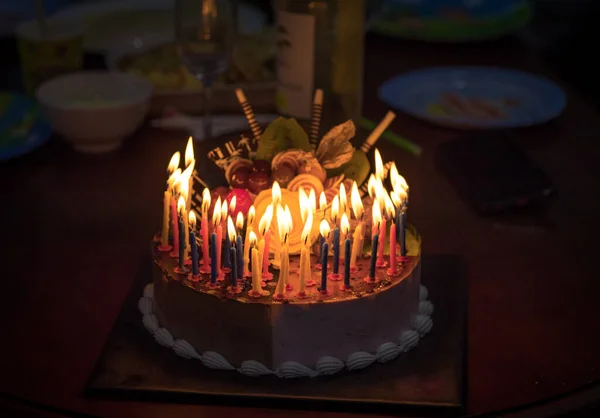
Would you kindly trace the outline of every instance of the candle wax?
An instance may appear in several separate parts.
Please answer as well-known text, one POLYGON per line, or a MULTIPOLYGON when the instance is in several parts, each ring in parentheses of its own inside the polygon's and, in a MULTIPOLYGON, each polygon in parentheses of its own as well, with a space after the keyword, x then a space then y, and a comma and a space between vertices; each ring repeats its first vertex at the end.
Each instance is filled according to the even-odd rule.
POLYGON ((307 273, 306 266, 306 260, 309 256, 308 249, 307 247, 303 247, 301 250, 299 270, 300 278, 299 291, 300 293, 305 292, 306 284, 307 276, 306 278, 307 273))
POLYGON ((207 214, 203 214, 202 219, 202 243, 203 267, 206 272, 209 267, 210 262, 209 251, 209 238, 208 223, 208 219, 207 214))
POLYGON ((252 262, 252 290, 255 292, 260 292, 261 288, 260 268, 261 266, 259 259, 259 251, 254 245, 251 250, 252 262))
POLYGON ((237 241, 236 245, 237 249, 237 260, 233 263, 237 262, 237 273, 236 278, 238 279, 242 279, 243 275, 244 261, 243 256, 244 250, 244 246, 242 242, 242 238, 240 234, 237 237, 237 241))
POLYGON ((362 249, 361 245, 363 237, 362 238, 363 232, 362 233, 363 225, 361 221, 357 226, 354 232, 352 239, 353 239, 351 255, 349 261, 346 257, 345 262, 348 263, 351 268, 356 268, 356 261, 359 254, 362 253, 362 249))
POLYGON ((173 253, 177 256, 179 253, 179 244, 180 240, 179 235, 179 225, 177 212, 176 201, 173 197, 171 200, 171 223, 172 227, 173 253))
MULTIPOLYGON (((217 226, 216 239, 216 265, 219 277, 221 274, 221 268, 222 246, 222 227, 220 224, 217 226)), ((215 263, 215 259, 213 259, 212 263, 215 263)))
POLYGON ((404 210, 401 215, 401 223, 400 240, 401 252, 401 256, 405 257, 407 253, 406 244, 406 210, 404 210))
POLYGON ((231 265, 231 287, 234 288, 237 286, 237 269, 238 271, 237 265, 238 265, 237 261, 236 248, 232 246, 229 251, 231 260, 233 260, 232 264, 231 265))
POLYGON ((338 227, 336 227, 333 231, 333 274, 339 274, 339 265, 340 245, 340 231, 338 227))
POLYGON ((375 271, 379 241, 379 234, 375 234, 373 238, 373 244, 371 257, 369 273, 369 277, 374 280, 375 278, 375 271))
POLYGON ((161 239, 161 245, 163 248, 169 245, 168 237, 169 239, 169 224, 170 220, 169 214, 170 208, 171 194, 169 190, 164 191, 163 210, 163 221, 161 239))
POLYGON ((232 267, 231 266, 231 262, 232 262, 230 254, 230 249, 232 245, 231 241, 230 243, 229 233, 225 233, 225 246, 223 252, 224 252, 223 267, 228 268, 232 267))
POLYGON ((385 247, 386 235, 387 230, 386 229, 387 225, 386 224, 386 218, 382 216, 381 225, 379 231, 378 230, 379 236, 378 255, 378 259, 381 264, 384 264, 384 251, 385 247))
POLYGON ((268 269, 269 265, 270 238, 271 236, 270 230, 268 230, 264 238, 263 260, 263 267, 262 276, 264 277, 268 277, 269 273, 268 269))
POLYGON ((327 281, 327 261, 328 247, 328 243, 324 242, 322 246, 322 252, 321 250, 322 255, 321 264, 322 264, 321 277, 321 291, 324 292, 326 291, 327 281))
POLYGON ((211 284, 215 285, 217 278, 218 274, 217 255, 218 248, 217 245, 217 235, 214 231, 211 236, 211 245, 210 249, 211 253, 211 284))
POLYGON ((192 260, 192 273, 195 277, 199 274, 198 263, 198 248, 196 240, 196 235, 194 231, 190 231, 191 256, 192 260))
POLYGON ((396 259, 396 231, 397 227, 395 223, 392 223, 390 231, 390 253, 389 258, 390 270, 392 274, 396 274, 397 270, 396 259))
POLYGON ((351 243, 350 239, 347 238, 345 241, 344 248, 345 249, 344 254, 344 286, 349 288, 350 284, 350 267, 351 247, 351 243))
POLYGON ((179 226, 178 226, 180 230, 179 238, 179 268, 182 269, 184 268, 185 254, 184 255, 185 249, 185 232, 183 221, 181 218, 179 221, 179 226))

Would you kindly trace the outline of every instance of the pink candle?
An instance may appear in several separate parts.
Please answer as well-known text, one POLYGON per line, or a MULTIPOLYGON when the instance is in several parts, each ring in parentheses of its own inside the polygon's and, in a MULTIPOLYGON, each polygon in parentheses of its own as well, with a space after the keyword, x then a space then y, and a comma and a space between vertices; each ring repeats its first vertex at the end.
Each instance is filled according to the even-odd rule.
POLYGON ((177 203, 175 199, 176 198, 172 198, 170 206, 171 222, 172 231, 173 249, 172 253, 177 257, 179 256, 179 227, 177 209, 177 203))
POLYGON ((271 233, 270 228, 266 233, 264 239, 264 243, 263 266, 263 274, 262 272, 263 277, 269 277, 268 266, 269 268, 269 253, 270 239, 271 233))
POLYGON ((377 262, 378 266, 382 266, 385 265, 384 254, 384 250, 386 239, 386 218, 382 217, 381 225, 379 231, 379 241, 377 262))
POLYGON ((201 225, 202 231, 202 237, 203 243, 202 241, 203 261, 203 267, 202 272, 210 272, 209 246, 208 216, 205 212, 202 217, 201 225))
POLYGON ((216 232, 217 244, 217 249, 216 253, 217 255, 217 259, 216 261, 217 265, 218 277, 222 277, 223 273, 221 269, 221 265, 222 235, 222 227, 220 223, 217 227, 216 232))
POLYGON ((391 274, 396 274, 397 272, 396 257, 396 224, 392 223, 390 231, 390 257, 389 255, 390 270, 391 274))

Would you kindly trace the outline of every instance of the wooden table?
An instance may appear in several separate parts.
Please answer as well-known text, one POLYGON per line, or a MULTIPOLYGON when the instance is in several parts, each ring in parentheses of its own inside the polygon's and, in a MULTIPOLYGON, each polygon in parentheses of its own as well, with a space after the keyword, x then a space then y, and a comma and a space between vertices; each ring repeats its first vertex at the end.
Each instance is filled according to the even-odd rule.
MULTIPOLYGON (((4 415, 57 416, 60 408, 103 416, 149 417, 158 416, 307 416, 303 412, 200 406, 161 405, 84 399, 81 393, 153 235, 161 223, 161 189, 169 156, 185 146, 185 134, 144 128, 113 155, 89 156, 76 154, 58 140, 28 156, 0 165, 1 214, 0 229, 4 240, 0 321, 3 336, 0 369, 0 410, 9 411, 4 415), (41 413, 35 403, 59 408, 41 413)), ((545 126, 522 131, 520 143, 556 182, 558 193, 543 214, 488 218, 477 217, 459 198, 432 162, 435 145, 457 136, 458 132, 437 128, 399 114, 391 129, 421 143, 425 153, 418 159, 382 141, 378 144, 384 155, 392 155, 411 186, 411 218, 424 237, 424 252, 463 254, 469 266, 468 412, 473 415, 512 408, 568 393, 594 381, 600 374, 600 330, 598 299, 600 288, 595 262, 596 237, 600 236, 600 116, 567 89, 570 103, 560 119, 545 126)), ((434 46, 368 38, 365 116, 379 120, 387 109, 375 96, 380 83, 401 71, 432 65, 476 64, 508 66, 543 72, 534 59, 515 42, 464 46, 434 46)), ((594 391, 552 404, 551 411, 599 400, 594 391)), ((345 415, 311 412, 313 417, 345 415)), ((548 407, 537 406, 536 413, 544 413, 548 407)))

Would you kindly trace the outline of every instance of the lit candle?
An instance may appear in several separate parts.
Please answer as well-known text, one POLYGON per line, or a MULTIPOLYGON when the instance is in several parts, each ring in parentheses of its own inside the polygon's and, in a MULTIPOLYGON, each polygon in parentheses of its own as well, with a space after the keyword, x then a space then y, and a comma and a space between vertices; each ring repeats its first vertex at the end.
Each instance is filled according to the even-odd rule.
MULTIPOLYGON (((222 261, 223 259, 223 252, 226 251, 228 252, 228 246, 223 247, 223 233, 227 234, 226 233, 228 212, 228 203, 225 199, 221 203, 221 225, 221 233, 219 237, 218 235, 219 241, 219 254, 218 252, 219 277, 222 281, 224 278, 225 270, 223 267, 222 261)), ((225 269, 229 272, 229 268, 225 269)), ((229 256, 229 253, 226 254, 229 256)))
POLYGON ((300 281, 298 295, 300 297, 305 297, 305 289, 307 285, 307 281, 310 280, 310 254, 309 250, 310 242, 310 235, 312 230, 313 214, 309 212, 305 221, 301 236, 301 242, 304 244, 301 250, 299 271, 300 281))
POLYGON ((177 151, 172 157, 167 168, 169 175, 166 189, 164 193, 163 208, 163 221, 161 237, 161 244, 159 247, 159 251, 170 251, 172 247, 169 244, 169 237, 170 207, 172 195, 172 190, 173 186, 181 172, 177 167, 179 165, 180 155, 177 151))
MULTIPOLYGON (((231 265, 233 260, 231 260, 230 255, 230 251, 229 251, 232 245, 232 243, 230 239, 230 234, 226 232, 225 237, 225 246, 223 252, 224 252, 223 267, 224 271, 226 272, 230 271, 231 265)), ((233 223, 230 216, 228 216, 227 219, 227 229, 229 232, 229 225, 230 223, 233 227, 233 223)), ((235 243, 235 238, 234 241, 235 243)))
POLYGON ((221 199, 219 196, 214 207, 212 219, 213 225, 213 229, 216 234, 216 239, 215 252, 211 251, 211 266, 216 266, 217 271, 220 278, 222 274, 221 269, 221 244, 222 236, 221 213, 221 199))
POLYGON ((261 284, 260 272, 261 268, 258 249, 256 247, 257 236, 252 230, 249 235, 249 245, 251 246, 252 268, 252 286, 251 295, 253 292, 255 296, 260 296, 261 284))
MULTIPOLYGON (((272 187, 272 201, 274 210, 272 226, 279 226, 278 219, 277 220, 278 214, 277 208, 281 201, 282 198, 281 193, 281 189, 277 181, 274 181, 272 187)), ((274 251, 273 262, 274 266, 280 266, 280 252, 274 251)), ((266 245, 267 262, 268 264, 268 257, 270 250, 270 244, 266 245)), ((281 248, 281 242, 279 242, 279 248, 281 248)), ((263 277, 265 274, 263 270, 263 277)), ((277 236, 276 239, 280 239, 277 236)))
POLYGON ((186 236, 189 230, 187 227, 188 223, 186 208, 185 198, 180 195, 177 206, 178 213, 179 217, 178 221, 179 235, 179 273, 183 273, 187 253, 186 246, 186 236))
POLYGON ((203 273, 210 273, 209 241, 208 213, 210 207, 211 199, 210 192, 207 187, 203 190, 202 197, 201 211, 202 213, 201 227, 202 241, 202 255, 203 257, 202 266, 200 270, 203 273))
POLYGON ((339 194, 340 216, 345 213, 349 216, 349 210, 347 202, 347 194, 344 183, 342 183, 344 182, 340 183, 339 192, 339 194))
POLYGON ((340 230, 338 226, 337 220, 339 215, 339 198, 337 194, 333 200, 331 214, 332 212, 332 222, 334 226, 333 233, 332 243, 333 249, 333 272, 329 278, 334 281, 341 280, 339 273, 339 265, 340 243, 340 230))
POLYGON ((384 166, 382 158, 380 153, 377 147, 374 151, 375 171, 375 175, 376 179, 383 181, 384 177, 384 166))
POLYGON ((407 208, 406 204, 408 197, 407 193, 403 190, 399 190, 399 194, 401 201, 398 212, 399 212, 399 216, 397 236, 400 247, 401 256, 405 257, 407 252, 406 245, 406 218, 407 208))
POLYGON ((369 283, 375 282, 375 270, 377 257, 377 253, 379 242, 379 231, 381 227, 381 213, 378 204, 376 200, 373 206, 373 226, 374 234, 372 242, 371 260, 370 263, 369 274, 364 280, 369 283))
POLYGON ((277 218, 280 243, 281 243, 281 260, 279 278, 274 296, 275 300, 281 300, 285 299, 285 290, 288 279, 289 270, 288 239, 288 220, 284 209, 279 204, 277 207, 277 218))
POLYGON ((378 226, 377 222, 380 222, 381 218, 381 210, 380 206, 379 201, 378 199, 375 199, 373 203, 372 210, 372 240, 373 242, 375 240, 375 236, 378 232, 378 226))
POLYGON ((237 291, 237 252, 235 247, 233 244, 236 240, 236 231, 230 216, 228 217, 227 226, 227 235, 232 245, 224 249, 227 251, 228 255, 232 262, 231 265, 231 282, 229 290, 234 293, 237 291))
POLYGON ((344 288, 350 288, 350 263, 351 253, 350 255, 351 247, 351 242, 349 236, 349 231, 350 227, 348 218, 346 213, 343 213, 341 219, 341 228, 344 235, 344 261, 345 259, 344 268, 344 288))
POLYGON ((181 183, 185 182, 185 188, 188 192, 186 195, 186 210, 190 211, 191 207, 193 188, 192 190, 193 185, 192 180, 195 163, 193 160, 182 173, 181 178, 184 179, 181 183))
POLYGON ((371 174, 368 181, 367 186, 369 195, 372 200, 376 200, 375 199, 377 188, 377 180, 373 174, 371 174))
POLYGON ((387 228, 387 216, 386 199, 387 193, 385 189, 381 180, 378 180, 377 190, 376 195, 382 215, 380 228, 378 230, 379 237, 379 241, 377 259, 377 267, 385 267, 387 263, 384 258, 384 252, 386 240, 387 228))
POLYGON ((184 229, 180 230, 180 234, 183 234, 185 243, 184 250, 184 264, 188 265, 191 262, 189 258, 190 254, 189 230, 187 205, 188 187, 187 183, 182 183, 181 191, 178 204, 178 210, 183 221, 184 225, 184 229), (179 209, 180 205, 182 209, 179 209))
POLYGON ((266 280, 272 277, 268 270, 269 262, 269 252, 268 248, 270 241, 270 226, 272 221, 273 215, 273 205, 269 204, 259 222, 259 232, 261 236, 259 244, 259 256, 262 261, 262 275, 261 279, 265 279, 266 280))
POLYGON ((236 239, 237 261, 236 259, 237 265, 237 274, 236 278, 241 280, 243 276, 243 269, 244 265, 243 252, 244 251, 242 237, 242 233, 244 222, 244 218, 242 212, 238 212, 236 219, 236 231, 237 235, 236 239))
POLYGON ((288 254, 288 258, 286 262, 287 264, 287 272, 285 276, 285 282, 286 290, 290 291, 293 290, 293 287, 289 281, 289 236, 291 231, 293 227, 293 222, 290 209, 288 205, 285 205, 284 213, 285 219, 285 241, 284 245, 286 248, 286 254, 288 254))
POLYGON ((189 173, 188 180, 188 187, 190 192, 189 197, 187 201, 187 208, 189 212, 191 205, 193 193, 193 174, 195 166, 195 161, 193 144, 193 140, 191 136, 189 136, 184 155, 185 171, 189 173))
POLYGON ((322 237, 322 247, 321 252, 322 256, 321 261, 322 268, 321 275, 321 287, 320 292, 327 294, 327 267, 328 245, 327 240, 330 230, 329 224, 326 219, 322 219, 320 226, 320 233, 322 237))
POLYGON ((235 212, 237 204, 237 197, 234 195, 231 199, 229 203, 229 214, 233 216, 235 212))
POLYGON ((173 245, 173 251, 169 254, 173 257, 179 257, 179 227, 177 207, 177 201, 174 195, 171 199, 171 210, 170 208, 171 216, 172 237, 173 245))
POLYGON ((249 241, 250 237, 250 233, 253 232, 253 225, 255 217, 255 210, 254 206, 251 206, 248 213, 246 224, 246 231, 243 249, 244 249, 243 262, 243 266, 242 270, 245 277, 252 277, 249 269, 250 257, 250 243, 249 241))
POLYGON ((397 275, 396 252, 397 251, 396 244, 396 223, 393 221, 390 230, 390 246, 389 263, 390 267, 387 272, 391 275, 397 275))
POLYGON ((213 288, 214 286, 215 288, 218 274, 218 266, 216 262, 217 258, 217 250, 218 252, 217 244, 217 240, 218 240, 216 232, 213 232, 211 236, 211 248, 210 246, 211 254, 211 276, 210 283, 213 288))
POLYGON ((195 230, 196 222, 196 214, 192 209, 189 214, 190 238, 191 249, 192 265, 192 279, 199 278, 198 255, 198 248, 196 240, 196 234, 195 230))
POLYGON ((352 187, 351 196, 351 200, 354 217, 358 220, 358 224, 354 230, 352 248, 351 256, 349 265, 351 269, 356 270, 357 268, 356 262, 358 255, 362 253, 364 238, 364 231, 363 233, 364 226, 363 221, 364 211, 357 184, 355 181, 352 187))

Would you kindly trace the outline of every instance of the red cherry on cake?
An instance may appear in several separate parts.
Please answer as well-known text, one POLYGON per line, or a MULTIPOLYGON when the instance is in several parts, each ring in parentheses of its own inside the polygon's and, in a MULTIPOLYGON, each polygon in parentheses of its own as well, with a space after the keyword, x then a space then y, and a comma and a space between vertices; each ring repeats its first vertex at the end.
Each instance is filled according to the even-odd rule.
POLYGON ((262 172, 267 173, 268 176, 271 172, 271 166, 269 162, 264 160, 256 160, 254 163, 253 168, 253 172, 262 172))
POLYGON ((261 191, 270 188, 270 180, 269 176, 267 172, 261 171, 263 172, 254 172, 250 174, 248 181, 248 190, 253 193, 256 194, 260 193, 261 191))
POLYGON ((247 190, 239 188, 233 188, 227 196, 227 201, 230 203, 234 195, 236 199, 236 208, 232 216, 235 223, 235 220, 239 211, 245 216, 247 215, 249 209, 253 203, 253 199, 247 190))
POLYGON ((237 188, 243 189, 247 188, 248 184, 248 180, 250 175, 250 170, 245 167, 240 167, 233 172, 229 181, 232 187, 237 188))
POLYGON ((287 164, 282 164, 272 172, 272 180, 278 182, 280 186, 286 188, 289 183, 295 176, 295 170, 287 164))

